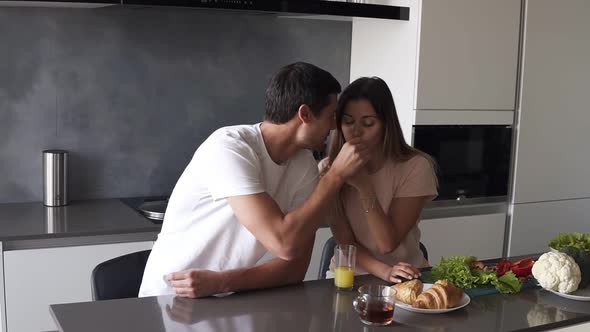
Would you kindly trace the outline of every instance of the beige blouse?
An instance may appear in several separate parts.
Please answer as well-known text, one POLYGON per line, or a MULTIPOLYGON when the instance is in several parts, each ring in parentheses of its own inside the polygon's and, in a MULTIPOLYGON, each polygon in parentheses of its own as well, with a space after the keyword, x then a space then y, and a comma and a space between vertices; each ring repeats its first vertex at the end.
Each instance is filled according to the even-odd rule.
MULTIPOLYGON (((431 201, 438 195, 437 190, 435 174, 430 162, 422 156, 417 155, 404 162, 387 161, 380 170, 370 176, 379 202, 387 214, 393 197, 410 197, 429 196, 431 201)), ((390 265, 394 265, 401 261, 413 264, 418 267, 427 267, 428 263, 419 248, 421 234, 418 225, 419 219, 416 224, 409 232, 397 248, 392 252, 386 255, 380 254, 376 245, 371 236, 366 220, 366 214, 359 198, 358 192, 353 187, 346 185, 343 189, 343 199, 344 209, 352 230, 358 242, 367 248, 380 261, 390 265)), ((319 166, 321 171, 326 165, 328 161, 324 158, 319 166)), ((357 274, 366 273, 357 267, 357 274)), ((392 224, 396 221, 391 219, 392 224)))

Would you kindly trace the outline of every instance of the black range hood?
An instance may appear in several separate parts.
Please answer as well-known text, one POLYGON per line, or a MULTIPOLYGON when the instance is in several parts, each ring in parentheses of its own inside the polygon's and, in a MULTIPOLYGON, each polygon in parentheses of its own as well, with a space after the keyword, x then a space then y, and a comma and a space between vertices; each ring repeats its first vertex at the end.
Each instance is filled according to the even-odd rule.
POLYGON ((122 5, 163 6, 215 9, 238 10, 257 12, 268 12, 280 14, 321 15, 348 17, 357 17, 402 20, 409 20, 409 8, 400 6, 368 4, 364 3, 327 0, 121 0, 122 5))

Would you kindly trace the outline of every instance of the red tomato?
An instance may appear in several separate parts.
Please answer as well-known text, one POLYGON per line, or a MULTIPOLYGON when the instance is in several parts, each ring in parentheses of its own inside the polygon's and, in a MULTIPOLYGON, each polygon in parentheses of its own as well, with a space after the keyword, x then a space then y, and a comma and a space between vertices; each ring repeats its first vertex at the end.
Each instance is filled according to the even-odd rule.
POLYGON ((532 267, 534 263, 532 257, 528 257, 523 259, 522 259, 512 263, 511 270, 517 277, 526 277, 530 275, 532 270, 532 267))
POLYGON ((503 276, 506 272, 510 271, 511 267, 511 264, 507 259, 503 258, 497 263, 496 268, 496 275, 499 277, 503 276))

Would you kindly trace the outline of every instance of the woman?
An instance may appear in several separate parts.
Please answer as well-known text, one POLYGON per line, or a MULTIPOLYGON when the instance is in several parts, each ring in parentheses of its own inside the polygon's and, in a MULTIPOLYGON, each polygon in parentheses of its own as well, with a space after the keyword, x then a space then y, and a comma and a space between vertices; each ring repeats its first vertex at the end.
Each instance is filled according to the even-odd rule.
POLYGON ((342 92, 336 113, 337 130, 332 135, 329 156, 320 163, 322 173, 326 171, 346 141, 359 136, 361 143, 371 148, 370 158, 363 169, 347 182, 340 192, 330 219, 330 225, 337 242, 343 244, 353 244, 357 246, 357 274, 370 273, 386 281, 401 282, 401 278, 412 279, 420 275, 418 268, 429 265, 419 248, 420 232, 417 225, 419 216, 425 204, 437 196, 437 182, 432 158, 424 153, 411 147, 405 142, 398 119, 392 95, 387 85, 382 79, 375 77, 370 78, 364 77, 353 82, 342 92))

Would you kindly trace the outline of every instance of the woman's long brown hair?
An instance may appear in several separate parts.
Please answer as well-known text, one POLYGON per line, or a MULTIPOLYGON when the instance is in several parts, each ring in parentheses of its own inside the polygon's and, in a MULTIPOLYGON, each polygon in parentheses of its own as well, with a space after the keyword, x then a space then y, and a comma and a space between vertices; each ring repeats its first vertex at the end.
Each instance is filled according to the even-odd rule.
MULTIPOLYGON (((341 129, 342 121, 345 108, 350 101, 366 100, 371 104, 378 118, 384 126, 383 138, 383 152, 385 160, 402 161, 406 161, 417 155, 421 155, 429 161, 435 173, 434 175, 436 180, 436 164, 432 157, 425 153, 408 145, 405 140, 402 132, 392 94, 386 83, 381 78, 375 77, 362 77, 351 83, 342 93, 338 101, 336 112, 336 129, 332 134, 330 140, 330 146, 328 154, 329 160, 328 166, 332 164, 345 142, 344 136, 341 129)), ((337 206, 339 212, 343 212, 342 201, 341 196, 343 187, 338 195, 337 206)))

